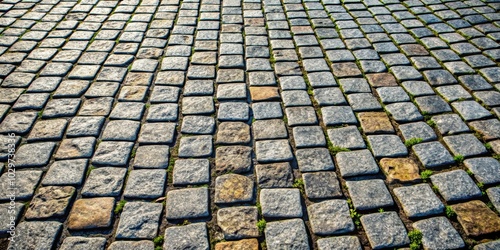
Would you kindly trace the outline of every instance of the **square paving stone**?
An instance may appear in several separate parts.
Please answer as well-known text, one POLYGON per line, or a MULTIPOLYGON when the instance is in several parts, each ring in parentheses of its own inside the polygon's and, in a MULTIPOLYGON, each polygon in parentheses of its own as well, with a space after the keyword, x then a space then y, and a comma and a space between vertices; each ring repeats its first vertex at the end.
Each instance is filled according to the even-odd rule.
POLYGON ((82 106, 78 114, 82 116, 107 116, 110 112, 112 108, 113 100, 113 98, 109 97, 103 97, 99 98, 87 99, 82 106))
POLYGON ((487 153, 487 151, 483 144, 472 134, 462 134, 460 135, 447 136, 443 138, 443 139, 446 144, 451 151, 455 156, 460 155, 466 157, 474 156, 475 155, 479 155, 487 153))
POLYGON ((215 111, 213 97, 207 96, 201 96, 197 97, 186 97, 182 99, 182 114, 185 115, 200 115, 205 114, 209 115, 214 113, 215 111))
POLYGON ((462 120, 457 114, 445 114, 441 115, 433 116, 431 119, 436 125, 439 131, 442 135, 446 135, 449 134, 449 135, 458 133, 463 132, 468 132, 469 128, 462 120))
POLYGON ((277 249, 284 248, 288 249, 305 250, 310 249, 308 241, 309 241, 304 223, 301 219, 290 219, 286 220, 271 222, 268 223, 265 230, 266 240, 266 244, 269 249, 277 249))
POLYGON ((317 240, 318 248, 319 250, 323 250, 334 249, 337 247, 341 247, 343 249, 362 250, 361 245, 358 238, 355 236, 336 236, 338 237, 334 237, 322 238, 317 240))
POLYGON ((479 182, 485 184, 495 184, 500 182, 500 162, 491 157, 482 157, 476 158, 468 159, 464 161, 465 166, 473 173, 475 179, 479 182))
POLYGON ((52 221, 34 221, 30 222, 20 222, 15 231, 24 233, 17 235, 15 241, 11 241, 9 244, 8 249, 51 249, 57 244, 57 240, 62 230, 62 224, 58 222, 52 221))
POLYGON ((312 104, 309 96, 307 92, 308 91, 298 90, 290 90, 288 91, 284 91, 282 92, 282 96, 283 102, 285 107, 302 106, 309 106, 312 104))
POLYGON ((183 91, 183 95, 186 96, 207 95, 212 95, 214 90, 213 84, 213 80, 187 80, 185 84, 183 91))
POLYGON ((377 213, 365 215, 361 217, 361 223, 366 233, 371 246, 374 249, 393 248, 408 245, 410 242, 404 224, 398 216, 396 212, 385 212, 381 213, 377 213))
POLYGON ((212 136, 206 135, 202 135, 198 136, 182 137, 180 141, 179 152, 179 157, 191 158, 192 157, 204 157, 211 156, 213 151, 212 136))
POLYGON ((457 84, 456 85, 452 85, 437 87, 436 89, 439 93, 440 95, 444 97, 446 101, 450 102, 455 101, 461 99, 471 99, 472 96, 461 86, 457 84))
POLYGON ((84 95, 89 98, 94 97, 110 97, 115 95, 118 90, 119 86, 119 83, 113 82, 95 82, 91 84, 89 88, 84 95))
POLYGON ((46 219, 58 217, 62 217, 66 215, 69 205, 75 194, 76 189, 74 187, 66 186, 61 187, 53 186, 47 187, 42 187, 37 190, 37 192, 30 203, 30 205, 25 215, 25 219, 46 219))
POLYGON ((169 146, 154 145, 156 146, 139 146, 136 151, 134 159, 134 168, 160 168, 164 169, 168 167, 169 163, 169 146))
POLYGON ((213 117, 205 116, 184 116, 182 121, 181 132, 181 133, 190 134, 211 134, 214 132, 215 124, 215 120, 213 117))
POLYGON ((220 173, 230 173, 228 172, 237 173, 244 173, 250 171, 252 166, 251 156, 252 154, 252 148, 245 146, 221 146, 216 149, 216 153, 215 162, 216 171, 220 173))
POLYGON ((35 122, 37 118, 37 112, 14 112, 7 115, 4 120, 0 124, 0 133, 15 133, 21 135, 27 134, 30 130, 35 122))
POLYGON ((343 105, 347 104, 346 100, 341 91, 339 88, 335 88, 332 87, 328 88, 324 88, 314 89, 313 92, 314 97, 316 102, 321 106, 336 105, 343 105))
POLYGON ((394 131, 393 127, 386 113, 382 112, 364 112, 358 114, 359 119, 364 133, 368 134, 385 133, 393 133, 394 131))
POLYGON ((109 141, 135 141, 139 132, 140 122, 136 121, 124 120, 114 120, 109 122, 108 122, 106 126, 102 135, 102 140, 109 141))
POLYGON ((25 144, 21 146, 17 149, 16 156, 17 161, 16 162, 16 167, 20 168, 27 167, 43 167, 48 164, 56 145, 54 142, 42 142, 40 143, 35 143, 25 144))
POLYGON ((365 143, 357 127, 353 126, 346 127, 332 129, 329 129, 327 132, 329 139, 332 144, 337 147, 351 149, 361 149, 366 148, 365 143))
POLYGON ((482 196, 481 191, 476 185, 469 175, 463 170, 455 170, 447 172, 432 175, 431 178, 432 184, 438 188, 439 192, 443 197, 447 201, 457 201, 473 199, 482 196))
POLYGON ((363 175, 377 174, 379 172, 379 168, 374 158, 369 150, 365 149, 363 150, 359 150, 348 152, 341 152, 337 153, 336 158, 337 163, 342 177, 347 177, 363 175))
POLYGON ((154 249, 154 243, 153 241, 145 240, 140 240, 138 241, 115 241, 109 245, 109 246, 107 250, 112 250, 131 249, 154 249))
POLYGON ((174 190, 168 192, 167 195, 166 218, 174 220, 179 219, 187 219, 200 218, 209 216, 209 192, 207 188, 188 188, 184 189, 174 190))
POLYGON ((252 125, 253 127, 253 135, 255 140, 270 139, 280 139, 287 138, 288 134, 284 121, 276 119, 272 119, 270 120, 260 120, 254 121, 252 125))
POLYGON ((450 106, 440 97, 436 95, 432 96, 419 97, 415 98, 415 101, 419 107, 421 111, 427 114, 437 114, 441 113, 450 112, 452 111, 450 106))
POLYGON ((444 210, 444 205, 434 193, 429 185, 424 183, 412 186, 400 187, 394 189, 393 191, 397 198, 401 203, 404 211, 407 216, 411 218, 420 217, 424 217, 442 214, 444 210))
POLYGON ((78 186, 82 186, 83 182, 87 168, 88 163, 88 159, 78 159, 74 160, 70 160, 56 161, 51 164, 47 173, 42 181, 42 185, 47 186, 53 185, 54 186, 62 186, 67 185, 78 186))
POLYGON ((147 202, 127 202, 123 208, 123 212, 121 214, 116 233, 116 239, 152 239, 156 237, 159 228, 161 215, 163 208, 162 204, 147 202))
POLYGON ((379 208, 393 206, 394 202, 383 180, 377 179, 373 179, 371 180, 347 181, 346 183, 348 190, 354 206, 356 209, 363 210, 377 209, 379 208))
POLYGON ((92 156, 96 142, 96 139, 93 137, 78 137, 80 138, 63 139, 55 155, 55 159, 62 159, 83 158, 89 158, 92 156))
POLYGON ((492 114, 478 103, 474 101, 459 101, 461 102, 456 102, 452 103, 453 108, 454 108, 465 121, 470 121, 490 117, 491 115, 492 114))
POLYGON ((219 144, 245 144, 249 143, 251 139, 250 132, 250 126, 242 122, 221 122, 218 127, 216 143, 219 144))
POLYGON ((124 192, 124 197, 134 199, 154 199, 162 196, 164 192, 167 173, 163 170, 151 170, 132 170, 129 174, 124 192))
POLYGON ((293 130, 293 134, 296 148, 308 147, 325 146, 326 146, 326 142, 324 134, 322 128, 319 126, 302 126, 298 127, 294 127, 293 130))
POLYGON ((307 208, 312 230, 314 234, 323 236, 328 235, 333 235, 342 234, 354 231, 355 227, 353 222, 350 216, 349 208, 345 200, 329 200, 310 205, 307 208))
POLYGON ((285 111, 287 118, 287 122, 289 126, 304 125, 316 125, 318 122, 316 115, 316 113, 313 107, 307 106, 309 107, 294 107, 286 108, 285 111))
POLYGON ((310 199, 336 198, 342 197, 342 192, 335 172, 317 172, 313 173, 304 173, 303 176, 304 183, 306 196, 310 199))
POLYGON ((409 102, 401 102, 399 103, 394 103, 386 105, 385 108, 390 114, 393 118, 395 120, 398 122, 402 123, 407 122, 418 121, 423 119, 423 117, 420 113, 417 108, 413 103, 409 102))
POLYGON ((323 122, 324 122, 326 126, 334 126, 346 124, 357 124, 358 122, 350 106, 329 106, 321 108, 321 112, 323 117, 323 122))
POLYGON ((121 88, 118 98, 119 101, 128 101, 143 102, 145 99, 147 95, 148 88, 144 86, 125 86, 121 88))
POLYGON ((53 119, 49 120, 41 120, 36 123, 31 132, 28 138, 29 141, 34 141, 41 140, 45 141, 50 140, 61 140, 67 125, 67 121, 64 119, 53 119))
POLYGON ((421 163, 427 168, 433 168, 445 166, 454 164, 455 162, 453 158, 446 148, 439 142, 429 142, 427 143, 421 143, 413 146, 412 148, 414 152, 417 156, 421 163))
POLYGON ((466 236, 470 236, 475 237, 490 234, 496 233, 500 232, 500 217, 496 213, 489 209, 487 205, 483 202, 478 200, 475 200, 464 203, 457 204, 451 206, 457 215, 458 220, 465 232, 466 236))
POLYGON ((106 238, 102 237, 89 237, 71 236, 65 238, 59 249, 64 250, 79 249, 83 248, 84 249, 96 249, 101 250, 105 249, 106 243, 106 238))
POLYGON ((174 164, 173 177, 173 185, 181 185, 202 184, 210 182, 210 164, 208 159, 177 159, 174 164))
POLYGON ((497 211, 500 210, 500 187, 493 187, 486 190, 487 195, 494 207, 495 207, 497 211))
POLYGON ((221 121, 248 121, 249 117, 249 107, 247 103, 243 102, 224 102, 219 104, 219 107, 217 115, 217 119, 221 121))
POLYGON ((409 158, 384 158, 380 160, 380 166, 386 176, 386 180, 388 183, 405 182, 414 182, 420 180, 419 169, 418 165, 413 159, 409 158))
MULTIPOLYGON (((252 101, 263 101, 278 100, 280 99, 280 95, 277 87, 250 87, 249 90, 250 90, 250 94, 252 101)), ((246 92, 245 90, 245 94, 246 96, 246 92)))
POLYGON ((409 140, 413 138, 421 138, 424 142, 429 141, 435 140, 438 138, 437 137, 433 129, 428 125, 424 122, 414 122, 416 123, 411 123, 400 125, 399 128, 401 130, 403 137, 405 141, 409 140))
POLYGON ((348 101, 354 111, 358 112, 359 111, 375 111, 380 110, 383 108, 382 107, 375 97, 370 93, 360 93, 358 94, 351 94, 347 96, 348 101))
POLYGON ((275 162, 286 161, 291 161, 293 158, 293 156, 288 140, 264 140, 255 142, 255 150, 257 161, 261 163, 275 162))
POLYGON ((413 227, 418 230, 422 233, 422 244, 424 248, 429 249, 459 249, 465 247, 465 244, 457 230, 454 228, 447 218, 443 217, 434 217, 413 223, 413 227))
POLYGON ((95 137, 99 136, 100 132, 106 118, 99 116, 77 116, 72 119, 70 124, 68 127, 66 134, 67 137, 94 136, 95 137))
POLYGON ((470 123, 474 130, 481 134, 483 139, 485 140, 489 140, 496 139, 500 138, 500 121, 497 119, 489 119, 491 120, 487 120, 475 121, 470 123))
POLYGON ((163 249, 168 250, 184 249, 203 250, 208 250, 209 246, 208 235, 206 225, 205 223, 194 223, 189 225, 181 226, 176 226, 170 227, 165 230, 165 235, 164 239, 163 249))
POLYGON ((119 196, 124 182, 127 169, 123 168, 105 167, 97 168, 91 171, 84 186, 82 190, 82 196, 87 197, 116 196, 119 196))
POLYGON ((115 198, 106 197, 102 198, 98 198, 80 199, 76 200, 69 215, 68 222, 68 229, 71 230, 96 229, 97 228, 107 228, 112 225, 113 215, 113 210, 115 202, 115 198))
POLYGON ((80 99, 51 99, 47 104, 43 112, 42 117, 43 118, 52 118, 59 117, 74 116, 77 112, 80 105, 81 101, 80 99))
POLYGON ((283 163, 277 163, 256 165, 257 185, 258 183, 259 188, 283 188, 292 187, 293 179, 293 175, 291 167, 287 161, 283 163))
POLYGON ((260 120, 264 119, 281 118, 283 117, 283 113, 281 107, 281 103, 279 102, 261 102, 257 103, 253 103, 252 105, 252 109, 253 113, 255 119, 260 120))
POLYGON ((214 202, 217 204, 242 203, 254 201, 254 184, 253 180, 245 176, 236 174, 225 174, 216 178, 215 185, 215 191, 214 202))
POLYGON ((155 86, 152 92, 150 97, 150 101, 151 103, 172 102, 178 102, 179 98, 180 88, 176 87, 166 86, 155 86))
POLYGON ((134 143, 130 142, 124 142, 104 141, 99 144, 96 150, 92 159, 92 163, 96 165, 122 166, 124 166, 128 163, 129 157, 133 147, 134 143))
POLYGON ((409 155, 407 149, 398 136, 394 135, 372 135, 367 137, 369 143, 373 153, 376 158, 383 157, 397 157, 409 155))
POLYGON ((261 189, 260 196, 259 200, 262 207, 262 213, 264 217, 273 218, 283 218, 302 217, 302 208, 301 204, 300 193, 298 189, 284 189, 261 189))
MULTIPOLYGON (((169 144, 173 142, 175 133, 176 125, 175 123, 146 123, 142 125, 139 135, 138 143, 142 144, 169 144)), ((129 126, 130 130, 134 128, 133 126, 129 126)), ((107 131, 105 129, 104 133, 107 131)))
POLYGON ((246 86, 244 83, 236 83, 234 84, 224 84, 218 85, 217 90, 217 96, 216 96, 218 100, 245 99, 246 99, 247 95, 247 91, 246 86))
POLYGON ((323 171, 328 170, 334 170, 334 164, 330 155, 330 152, 325 148, 310 148, 308 149, 299 149, 296 151, 296 155, 299 168, 301 172, 323 171))
POLYGON ((0 181, 2 189, 0 189, 0 201, 10 201, 13 197, 17 200, 25 200, 30 199, 33 195, 42 175, 42 171, 17 171, 16 173, 14 185, 10 185, 13 177, 9 177, 8 172, 4 173, 0 178, 0 181), (13 188, 17 189, 15 193, 11 192, 13 188))
POLYGON ((414 96, 432 95, 435 93, 431 87, 430 88, 429 84, 423 81, 407 81, 402 83, 402 85, 408 93, 414 96))
POLYGON ((51 94, 47 93, 35 93, 29 94, 21 94, 15 103, 12 107, 12 110, 18 111, 31 110, 29 109, 38 110, 44 109, 43 108, 47 102, 51 94))
POLYGON ((344 94, 359 93, 370 93, 371 91, 370 86, 366 80, 362 78, 346 78, 348 79, 343 79, 339 80, 342 90, 344 94))
POLYGON ((224 234, 224 239, 237 239, 253 237, 259 237, 259 232, 257 226, 258 211, 256 207, 246 207, 235 207, 223 208, 217 211, 217 224, 222 230, 224 234))

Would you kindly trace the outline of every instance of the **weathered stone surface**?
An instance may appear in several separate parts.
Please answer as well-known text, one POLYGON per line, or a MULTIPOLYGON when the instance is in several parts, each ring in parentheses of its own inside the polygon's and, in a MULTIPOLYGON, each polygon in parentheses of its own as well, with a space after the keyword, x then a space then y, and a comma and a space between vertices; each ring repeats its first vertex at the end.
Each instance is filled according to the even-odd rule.
POLYGON ((384 158, 380 160, 380 165, 387 177, 387 182, 396 182, 394 181, 403 182, 408 182, 415 181, 420 179, 419 169, 417 164, 410 158, 384 158))
POLYGON ((335 170, 334 164, 329 151, 325 148, 309 148, 307 149, 300 149, 296 151, 296 156, 298 165, 301 172, 323 171, 328 170, 335 170))
POLYGON ((305 250, 309 249, 308 237, 304 223, 301 219, 290 219, 286 220, 271 222, 267 223, 265 231, 266 239, 266 244, 269 249, 277 249, 284 248, 288 249, 305 250))
POLYGON ((255 148, 257 161, 261 163, 277 162, 282 161, 289 161, 293 159, 293 156, 288 140, 267 140, 263 141, 257 141, 255 144, 255 148))
POLYGON ((159 169, 149 169, 145 170, 134 170, 130 171, 127 181, 126 187, 124 191, 124 197, 128 198, 137 199, 151 199, 158 198, 164 194, 164 192, 167 174, 166 171, 159 169))
POLYGON ((46 166, 49 162, 50 158, 55 147, 56 146, 54 142, 42 142, 36 143, 25 144, 20 147, 16 150, 16 168, 29 167, 42 167, 46 166))
POLYGON ((380 171, 374 158, 369 150, 365 149, 363 150, 359 150, 347 152, 340 152, 336 154, 336 159, 341 175, 344 177, 372 174, 376 174, 380 171))
POLYGON ((377 179, 371 180, 346 181, 346 185, 349 193, 351 197, 354 207, 359 210, 365 210, 374 209, 391 206, 394 204, 393 200, 383 180, 377 179))
POLYGON ((277 87, 250 87, 249 90, 250 90, 250 94, 252 101, 262 101, 275 100, 280 98, 277 87))
POLYGON ((500 162, 490 157, 483 157, 477 158, 468 159, 464 161, 465 166, 473 173, 475 179, 484 184, 495 184, 500 182, 500 162))
POLYGON ((244 146, 221 146, 216 149, 215 166, 217 172, 228 173, 226 172, 240 173, 244 173, 250 171, 252 166, 251 156, 252 152, 252 148, 244 146))
POLYGON ((364 113, 359 113, 358 116, 360 120, 361 126, 364 132, 368 134, 385 133, 390 133, 394 132, 394 130, 390 121, 386 113, 380 112, 366 112, 364 113))
POLYGON ((165 234, 163 248, 167 250, 184 249, 209 250, 209 245, 207 229, 205 223, 195 223, 188 225, 182 226, 178 226, 170 227, 166 229, 165 234))
POLYGON ((16 225, 22 216, 23 211, 25 207, 26 206, 22 203, 10 202, 8 203, 4 203, 0 204, 0 211, 7 211, 1 214, 0 215, 0 223, 2 223, 0 227, 0 234, 6 235, 10 229, 13 220, 16 225))
POLYGON ((473 249, 476 250, 487 250, 496 249, 500 247, 500 240, 494 240, 496 241, 491 241, 486 243, 482 243, 475 246, 474 247, 473 249))
POLYGON ((176 185, 201 184, 210 182, 210 164, 208 159, 177 159, 174 164, 173 177, 173 184, 176 185))
POLYGON ((224 234, 224 238, 229 240, 255 237, 259 237, 259 232, 257 226, 258 216, 258 212, 256 207, 231 207, 227 208, 223 208, 218 210, 217 215, 217 224, 222 230, 224 234))
POLYGON ((167 195, 166 218, 169 219, 186 219, 201 218, 209 216, 209 192, 207 188, 187 188, 185 189, 173 190, 168 192, 167 195))
POLYGON ((454 170, 452 171, 446 172, 432 175, 431 178, 432 184, 438 188, 439 192, 443 197, 447 201, 456 201, 467 200, 481 196, 481 191, 476 185, 469 175, 465 171, 461 170, 454 170))
POLYGON ((129 157, 133 147, 134 143, 130 142, 121 142, 105 141, 100 143, 92 158, 92 163, 98 165, 123 166, 124 166, 128 163, 129 157))
POLYGON ((432 168, 444 166, 454 164, 455 162, 453 158, 446 148, 439 142, 429 142, 427 143, 420 143, 412 147, 413 150, 422 164, 427 168, 432 168))
POLYGON ((421 217, 439 214, 443 212, 444 206, 442 203, 432 190, 428 184, 418 184, 418 185, 402 187, 395 188, 393 191, 396 196, 401 203, 404 211, 407 216, 411 218, 414 217, 421 217))
POLYGON ((104 250, 106 243, 106 238, 102 237, 89 237, 71 236, 73 237, 69 237, 65 238, 60 248, 58 249, 65 250, 80 250, 91 249, 104 250))
POLYGON ((444 217, 434 217, 413 223, 413 227, 418 230, 422 233, 422 244, 425 249, 456 249, 463 248, 465 244, 460 235, 448 220, 444 217))
POLYGON ((157 234, 161 213, 163 208, 162 204, 147 202, 127 202, 125 205, 121 214, 117 229, 116 236, 117 239, 153 239, 157 234))
POLYGON ((259 244, 257 239, 245 239, 237 241, 232 241, 217 243, 215 246, 215 250, 258 250, 259 248, 259 244))
POLYGON ((153 241, 143 240, 139 240, 141 241, 116 241, 110 244, 107 250, 154 250, 155 247, 153 241))
POLYGON ((0 184, 2 188, 0 190, 0 201, 9 201, 13 196, 17 200, 26 200, 30 199, 33 195, 36 188, 41 178, 43 171, 16 171, 15 180, 14 184, 11 186, 12 176, 8 176, 8 172, 5 172, 0 178, 0 184))
POLYGON ((297 189, 284 189, 261 189, 260 194, 259 200, 262 207, 262 215, 267 218, 287 218, 302 217, 302 208, 300 195, 300 191, 297 189))
POLYGON ((278 139, 282 139, 287 138, 288 134, 284 121, 279 119, 271 119, 269 120, 257 120, 252 123, 253 136, 255 140, 278 139))
POLYGON ((106 228, 112 225, 112 216, 115 200, 114 198, 91 198, 89 199, 82 199, 76 200, 69 215, 68 222, 68 228, 71 230, 79 230, 85 229, 106 228))
POLYGON ((453 209, 457 215, 458 220, 465 232, 467 236, 472 236, 474 237, 492 233, 496 233, 500 232, 500 217, 496 213, 492 211, 481 201, 475 200, 469 202, 452 205, 453 209))
POLYGON ((345 200, 328 200, 308 206, 308 213, 311 224, 312 230, 316 235, 331 235, 347 233, 353 231, 355 228, 354 224, 350 216, 349 208, 345 200))
POLYGON ((216 178, 215 189, 215 194, 214 203, 234 203, 249 202, 253 200, 254 188, 254 182, 249 178, 241 175, 235 174, 226 174, 216 178))
POLYGON ((342 192, 335 172, 327 172, 325 171, 323 172, 305 173, 302 175, 304 182, 306 196, 310 199, 316 199, 329 198, 342 197, 342 192))
POLYGON ((317 240, 318 248, 320 250, 326 250, 338 248, 344 249, 357 250, 362 250, 361 245, 358 238, 355 236, 340 236, 336 237, 322 238, 317 240))
POLYGON ((122 188, 127 171, 125 168, 103 167, 92 170, 89 175, 82 190, 82 195, 87 197, 104 196, 119 196, 122 188))
POLYGON ((213 147, 212 140, 212 136, 206 135, 202 135, 198 136, 184 137, 180 139, 179 153, 179 157, 184 157, 188 158, 195 157, 204 157, 212 155, 213 147))
POLYGON ((55 155, 55 159, 64 159, 83 158, 87 158, 91 157, 93 153, 96 140, 94 137, 78 137, 80 138, 65 139, 62 141, 55 155))
POLYGON ((398 216, 396 212, 384 212, 382 213, 378 213, 365 215, 361 217, 361 223, 366 233, 371 246, 374 249, 392 248, 406 245, 410 243, 405 227, 401 220, 398 216))
POLYGON ((49 187, 43 187, 38 189, 37 193, 33 198, 25 215, 26 219, 45 219, 55 217, 61 217, 66 215, 69 205, 73 197, 75 192, 75 188, 69 186, 61 187, 51 186, 49 187))
POLYGON ((216 143, 221 144, 247 144, 250 140, 250 129, 248 125, 242 122, 223 122, 219 124, 216 140, 216 143))
POLYGON ((257 183, 260 188, 279 188, 292 187, 293 181, 293 175, 291 167, 289 163, 285 162, 286 163, 276 163, 257 165, 256 166, 257 183))
POLYGON ((37 222, 21 222, 18 226, 17 224, 16 232, 24 232, 21 234, 17 234, 16 241, 11 241, 8 248, 11 249, 52 249, 57 244, 57 240, 62 230, 62 224, 58 222, 52 221, 41 221, 37 222))
POLYGON ((154 145, 148 145, 144 146, 139 146, 136 151, 134 159, 134 168, 160 168, 164 169, 168 167, 169 163, 169 152, 170 146, 154 145))
POLYGON ((67 121, 64 119, 55 119, 51 120, 42 120, 37 122, 34 127, 28 138, 29 141, 38 141, 57 140, 61 140, 63 136, 65 129, 67 125, 67 121))

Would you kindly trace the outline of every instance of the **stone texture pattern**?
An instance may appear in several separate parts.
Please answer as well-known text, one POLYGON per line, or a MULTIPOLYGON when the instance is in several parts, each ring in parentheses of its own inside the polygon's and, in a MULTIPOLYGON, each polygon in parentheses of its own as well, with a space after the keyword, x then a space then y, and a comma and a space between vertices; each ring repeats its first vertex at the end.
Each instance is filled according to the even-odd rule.
MULTIPOLYGON (((267 249, 348 249, 409 247, 405 232, 418 224, 424 234, 424 248, 498 248, 494 236, 499 206, 500 102, 500 5, 497 1, 421 0, 402 1, 386 0, 353 1, 321 0, 217 0, 31 1, 3 0, 0 4, 0 192, 0 207, 11 211, 23 242, 18 249, 158 249, 257 249, 266 244, 267 249), (457 220, 444 218, 445 205, 457 206, 457 220), (152 241, 163 233, 164 243, 152 241), (361 214, 361 224, 350 216, 361 214), (16 196, 13 208, 9 210, 11 198, 16 196), (482 245, 468 244, 479 238, 482 245), (13 166, 17 174, 12 182, 13 166), (454 233, 447 220, 457 229, 454 233)), ((8 230, 3 211, 0 217, 1 246, 8 230)))

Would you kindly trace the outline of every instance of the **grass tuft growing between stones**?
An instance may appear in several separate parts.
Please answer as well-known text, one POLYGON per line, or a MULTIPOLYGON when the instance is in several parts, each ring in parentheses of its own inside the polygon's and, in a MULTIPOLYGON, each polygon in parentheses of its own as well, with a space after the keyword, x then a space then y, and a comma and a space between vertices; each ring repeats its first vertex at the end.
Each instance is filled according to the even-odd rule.
POLYGON ((420 175, 422 180, 425 182, 427 182, 432 174, 433 174, 433 171, 431 170, 424 170, 426 171, 422 171, 420 175))
POLYGON ((257 227, 259 231, 260 234, 263 234, 266 227, 266 223, 265 219, 262 219, 257 222, 257 227))
POLYGON ((412 138, 410 139, 405 141, 404 143, 406 147, 410 147, 419 143, 423 142, 423 139, 421 138, 412 138))
POLYGON ((464 159, 464 156, 460 155, 457 155, 452 158, 456 161, 455 162, 459 163, 463 163, 464 159))
POLYGON ((162 248, 162 246, 164 242, 164 237, 161 235, 158 236, 153 239, 153 241, 155 246, 155 250, 163 249, 162 248))
POLYGON ((353 206, 352 201, 351 199, 347 199, 348 207, 349 205, 350 216, 353 220, 354 224, 355 224, 357 229, 359 229, 361 228, 361 224, 360 217, 361 219, 361 214, 359 214, 353 206))
POLYGON ((456 213, 455 212, 451 206, 446 206, 445 209, 445 213, 446 217, 450 219, 454 219, 456 217, 456 213))
POLYGON ((330 142, 328 142, 328 148, 331 154, 334 155, 335 155, 340 152, 346 152, 350 151, 350 149, 337 146, 335 146, 330 142))
POLYGON ((429 126, 434 128, 435 126, 436 128, 436 124, 433 120, 429 120, 425 122, 429 125, 429 126))
POLYGON ((422 249, 422 233, 418 230, 414 229, 408 233, 408 236, 410 240, 410 249, 413 250, 417 250, 422 249))
POLYGON ((304 181, 301 179, 296 179, 293 184, 292 186, 295 188, 297 188, 301 191, 300 192, 304 194, 304 189, 305 191, 304 185, 304 181))
POLYGON ((120 200, 116 206, 114 210, 114 213, 117 214, 121 213, 127 201, 123 200, 120 200))

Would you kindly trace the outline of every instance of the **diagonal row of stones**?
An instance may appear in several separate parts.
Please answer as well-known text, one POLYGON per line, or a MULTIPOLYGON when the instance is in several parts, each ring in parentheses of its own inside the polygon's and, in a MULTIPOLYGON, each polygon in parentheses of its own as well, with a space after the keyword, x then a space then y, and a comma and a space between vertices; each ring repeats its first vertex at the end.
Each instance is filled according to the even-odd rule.
MULTIPOLYGON (((420 229, 424 248, 456 249, 469 245, 479 236, 485 243, 476 247, 498 247, 498 241, 486 242, 500 231, 499 205, 500 151, 499 34, 498 4, 478 1, 387 1, 209 0, 161 1, 153 0, 101 1, 85 0, 78 2, 44 0, 36 3, 9 1, 0 2, 0 131, 2 135, 1 161, 8 161, 8 133, 16 133, 16 217, 19 235, 12 248, 70 249, 78 245, 93 249, 155 249, 244 249, 273 249, 331 249, 338 246, 351 249, 400 247, 410 245, 409 230, 420 229), (437 173, 421 182, 420 171, 432 169, 437 173), (444 218, 447 204, 459 217, 444 218), (81 237, 81 232, 90 232, 91 237, 81 237)), ((7 165, 1 167, 0 207, 7 211, 9 198, 7 165)), ((8 232, 8 218, 1 217, 1 234, 8 232)))

